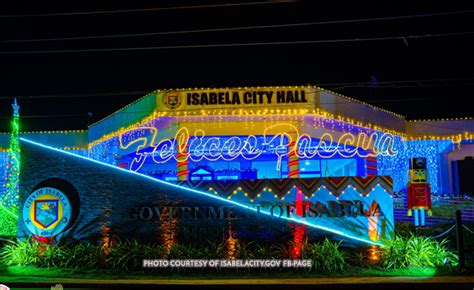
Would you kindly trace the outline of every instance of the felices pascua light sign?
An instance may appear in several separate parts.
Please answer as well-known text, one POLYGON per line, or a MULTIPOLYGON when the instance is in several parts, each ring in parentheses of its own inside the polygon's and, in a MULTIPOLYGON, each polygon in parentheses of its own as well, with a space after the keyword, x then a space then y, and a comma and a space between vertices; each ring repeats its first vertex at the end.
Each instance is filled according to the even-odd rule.
POLYGON ((261 136, 251 135, 243 136, 206 136, 205 130, 197 129, 192 133, 185 127, 179 129, 173 138, 164 139, 157 141, 158 128, 152 127, 138 127, 119 135, 119 144, 121 149, 135 149, 136 155, 130 164, 130 170, 138 171, 149 157, 156 163, 161 164, 173 160, 177 162, 178 158, 194 162, 198 162, 202 160, 215 161, 221 160, 230 161, 239 157, 249 160, 254 160, 264 153, 271 153, 277 156, 276 170, 281 170, 282 161, 294 150, 299 158, 311 159, 316 157, 325 158, 331 158, 337 155, 346 158, 359 157, 394 156, 398 153, 394 146, 395 136, 389 133, 375 132, 369 135, 362 132, 356 134, 344 133, 337 137, 329 132, 325 132, 317 139, 306 134, 300 134, 297 128, 290 124, 277 124, 264 128, 261 136), (290 147, 290 143, 296 141, 297 146, 290 147), (187 144, 187 146, 178 146, 178 144, 187 144), (142 134, 132 134, 139 132, 142 134))

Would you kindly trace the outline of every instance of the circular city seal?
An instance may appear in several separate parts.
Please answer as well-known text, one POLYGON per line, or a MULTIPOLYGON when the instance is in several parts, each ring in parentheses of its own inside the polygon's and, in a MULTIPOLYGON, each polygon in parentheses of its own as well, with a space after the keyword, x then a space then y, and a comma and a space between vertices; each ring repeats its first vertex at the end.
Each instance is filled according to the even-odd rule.
POLYGON ((63 192, 55 188, 49 187, 42 187, 32 192, 25 201, 23 208, 23 220, 29 231, 35 235, 46 237, 54 236, 62 232, 68 225, 71 219, 72 208, 69 200, 63 192))
POLYGON ((163 102, 165 106, 169 109, 176 109, 180 107, 183 102, 183 98, 182 95, 176 92, 172 92, 163 96, 163 102))

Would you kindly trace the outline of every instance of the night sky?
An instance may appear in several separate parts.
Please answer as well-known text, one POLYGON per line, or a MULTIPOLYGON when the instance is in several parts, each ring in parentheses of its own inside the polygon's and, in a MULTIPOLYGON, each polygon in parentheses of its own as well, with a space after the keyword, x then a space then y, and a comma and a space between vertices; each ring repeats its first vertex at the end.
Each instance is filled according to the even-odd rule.
POLYGON ((469 101, 473 100, 474 76, 474 7, 461 6, 470 1, 436 1, 444 4, 436 6, 432 1, 324 1, 274 1, 208 1, 141 1, 136 4, 119 5, 115 2, 94 1, 60 2, 3 0, 0 5, 0 132, 9 131, 12 96, 19 96, 23 131, 71 129, 86 129, 87 125, 113 112, 152 90, 165 88, 300 85, 314 84, 404 115, 409 119, 471 117, 473 108, 469 101), (87 52, 56 52, 69 50, 183 46, 194 45, 329 40, 347 40, 402 36, 426 36, 374 41, 353 41, 318 43, 204 48, 192 48, 87 52), (359 19, 359 22, 231 31, 192 33, 175 33, 182 31, 329 21, 359 19), (166 35, 69 40, 27 41, 23 40, 147 33, 174 32, 166 35), (367 19, 415 15, 459 12, 463 13, 425 17, 372 21, 367 19), (116 13, 67 14, 67 13, 111 11, 116 13), (17 53, 22 51, 52 51, 48 53, 17 53), (425 35, 458 33, 431 38, 425 35), (150 9, 146 11, 116 12, 135 9, 150 9), (85 6, 96 2, 102 6, 85 6), (218 3, 222 7, 208 7, 218 3))

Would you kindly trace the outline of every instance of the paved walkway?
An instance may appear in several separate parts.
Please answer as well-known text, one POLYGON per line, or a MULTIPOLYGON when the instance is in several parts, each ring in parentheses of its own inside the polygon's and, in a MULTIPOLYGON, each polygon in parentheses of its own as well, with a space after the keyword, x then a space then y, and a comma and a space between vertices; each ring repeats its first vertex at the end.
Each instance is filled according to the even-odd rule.
POLYGON ((0 282, 5 279, 10 286, 19 285, 16 287, 27 287, 22 285, 39 284, 50 284, 60 283, 64 285, 120 285, 216 285, 310 285, 341 284, 367 284, 388 283, 392 284, 401 283, 408 284, 425 283, 447 283, 474 284, 474 276, 448 276, 426 277, 354 277, 332 278, 306 278, 284 279, 271 279, 267 278, 259 279, 254 278, 250 279, 208 279, 204 280, 198 279, 182 279, 178 280, 168 279, 120 279, 114 280, 92 279, 56 278, 24 277, 4 277, 0 276, 0 282))

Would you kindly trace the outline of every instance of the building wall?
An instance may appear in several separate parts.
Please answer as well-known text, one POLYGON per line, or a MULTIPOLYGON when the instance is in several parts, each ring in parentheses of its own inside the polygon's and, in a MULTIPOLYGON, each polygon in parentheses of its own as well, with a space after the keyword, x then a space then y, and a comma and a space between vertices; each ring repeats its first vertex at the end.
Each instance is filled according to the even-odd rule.
POLYGON ((445 160, 446 168, 448 172, 448 185, 451 192, 456 193, 453 177, 453 161, 459 160, 463 160, 467 157, 474 157, 474 144, 460 144, 462 145, 458 148, 457 146, 443 156, 445 160))

